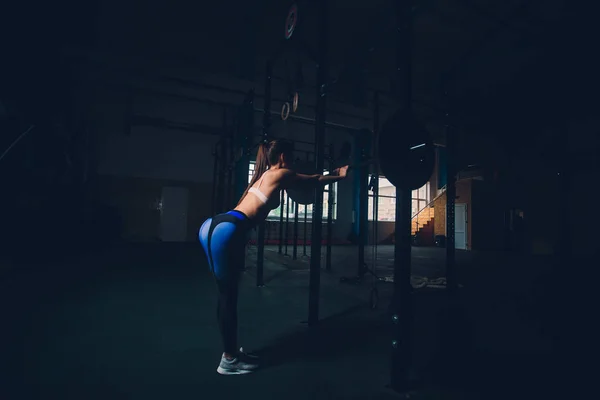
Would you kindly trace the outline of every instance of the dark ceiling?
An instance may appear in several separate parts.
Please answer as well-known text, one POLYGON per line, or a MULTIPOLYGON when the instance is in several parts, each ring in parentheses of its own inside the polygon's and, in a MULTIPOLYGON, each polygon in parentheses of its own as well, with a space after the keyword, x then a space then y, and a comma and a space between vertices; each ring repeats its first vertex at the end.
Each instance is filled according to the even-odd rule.
MULTIPOLYGON (((580 61, 565 62, 562 53, 571 50, 569 57, 580 57, 582 52, 573 50, 577 45, 585 52, 587 42, 578 37, 576 46, 570 43, 575 30, 586 30, 582 19, 592 11, 574 9, 575 4, 564 0, 415 0, 413 9, 414 21, 413 82, 415 111, 433 119, 440 117, 445 103, 441 95, 442 84, 446 84, 451 96, 452 105, 465 126, 482 124, 482 119, 498 118, 498 114, 515 113, 535 98, 548 100, 548 96, 569 89, 563 83, 565 74, 571 73, 582 79, 574 67, 580 61)), ((66 43, 84 48, 100 48, 114 52, 167 58, 195 63, 200 70, 239 74, 240 64, 270 54, 282 40, 284 20, 291 1, 271 0, 260 1, 194 2, 187 0, 111 0, 83 2, 72 0, 53 2, 25 0, 12 6, 17 8, 4 26, 11 62, 12 70, 43 87, 42 81, 59 81, 64 64, 58 57, 60 47, 66 43)), ((330 0, 329 55, 333 76, 349 69, 366 70, 379 90, 389 90, 395 67, 395 23, 392 0, 330 0)), ((310 1, 299 1, 299 23, 294 38, 316 46, 318 40, 313 7, 310 1)), ((584 69, 593 76, 593 69, 587 62, 584 69)), ((593 43, 591 30, 583 36, 593 43)))

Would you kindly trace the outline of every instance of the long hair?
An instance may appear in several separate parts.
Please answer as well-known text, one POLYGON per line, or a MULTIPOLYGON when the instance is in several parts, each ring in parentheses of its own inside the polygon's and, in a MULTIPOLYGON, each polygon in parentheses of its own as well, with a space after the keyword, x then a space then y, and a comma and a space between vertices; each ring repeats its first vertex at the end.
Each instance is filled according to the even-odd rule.
POLYGON ((250 182, 237 204, 239 205, 246 196, 249 190, 262 176, 270 167, 277 164, 282 154, 291 156, 293 151, 293 143, 283 140, 275 140, 265 143, 261 143, 258 148, 255 165, 254 172, 250 182))

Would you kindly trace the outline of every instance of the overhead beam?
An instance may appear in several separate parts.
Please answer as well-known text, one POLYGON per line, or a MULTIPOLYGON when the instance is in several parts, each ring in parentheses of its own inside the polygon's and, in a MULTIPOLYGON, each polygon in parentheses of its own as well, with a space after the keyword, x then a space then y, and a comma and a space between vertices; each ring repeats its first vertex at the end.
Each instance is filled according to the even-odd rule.
MULTIPOLYGON (((234 89, 218 85, 205 83, 190 79, 150 73, 150 72, 134 68, 128 68, 121 66, 118 67, 102 61, 94 59, 90 60, 94 66, 101 68, 105 68, 113 72, 124 74, 130 74, 136 77, 141 77, 158 81, 174 83, 183 86, 194 88, 219 91, 225 93, 233 94, 243 96, 247 96, 248 90, 234 89)), ((367 122, 370 122, 371 118, 354 113, 350 113, 333 109, 328 109, 328 115, 337 115, 343 117, 349 117, 367 122)), ((281 103, 288 101, 287 99, 279 98, 272 98, 273 101, 281 103)), ((316 110, 315 106, 303 103, 302 106, 309 109, 316 110)), ((264 99, 264 95, 255 92, 255 98, 264 99)), ((343 105, 348 103, 339 102, 343 105)))

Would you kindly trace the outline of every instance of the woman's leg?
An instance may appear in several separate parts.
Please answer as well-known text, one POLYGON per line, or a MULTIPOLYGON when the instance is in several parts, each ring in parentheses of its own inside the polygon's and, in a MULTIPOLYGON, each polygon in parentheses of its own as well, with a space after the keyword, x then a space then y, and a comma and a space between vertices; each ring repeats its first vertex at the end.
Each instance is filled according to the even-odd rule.
POLYGON ((224 353, 228 356, 235 357, 238 351, 237 342, 237 307, 240 271, 240 263, 244 260, 240 258, 240 254, 244 254, 244 242, 239 239, 243 233, 238 225, 224 219, 233 217, 225 215, 220 217, 215 217, 215 223, 209 236, 210 259, 212 257, 212 270, 219 290, 217 312, 218 323, 224 347, 224 353))
POLYGON ((237 333, 238 335, 237 308, 239 286, 238 279, 234 278, 230 278, 225 280, 217 280, 219 294, 217 308, 217 317, 220 331, 223 343, 224 353, 224 357, 228 359, 234 359, 238 352, 237 333))
MULTIPOLYGON (((217 370, 220 374, 227 375, 247 374, 252 372, 258 368, 257 358, 247 355, 238 348, 237 337, 238 332, 237 307, 239 287, 240 271, 239 257, 235 257, 231 262, 230 266, 235 266, 232 274, 225 280, 217 280, 217 284, 219 289, 218 310, 218 318, 224 349, 220 365, 217 370)), ((229 254, 244 254, 242 246, 229 254)))
POLYGON ((224 350, 221 362, 217 371, 222 374, 228 375, 249 373, 257 368, 256 362, 247 360, 247 356, 239 351, 237 340, 238 329, 237 316, 237 307, 240 275, 245 253, 244 229, 235 218, 229 215, 222 215, 214 217, 209 229, 201 229, 200 239, 204 246, 218 287, 217 319, 222 339, 224 350))

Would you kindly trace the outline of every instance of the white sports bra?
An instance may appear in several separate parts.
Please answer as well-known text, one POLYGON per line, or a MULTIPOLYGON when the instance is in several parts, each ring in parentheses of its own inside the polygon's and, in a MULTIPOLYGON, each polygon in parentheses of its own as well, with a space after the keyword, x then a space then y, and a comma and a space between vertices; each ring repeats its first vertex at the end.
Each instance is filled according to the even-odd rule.
POLYGON ((279 207, 280 201, 279 196, 274 196, 271 200, 259 189, 262 183, 264 177, 268 171, 266 171, 261 177, 258 182, 258 187, 251 187, 247 192, 253 194, 264 204, 268 204, 270 209, 275 209, 279 207))

